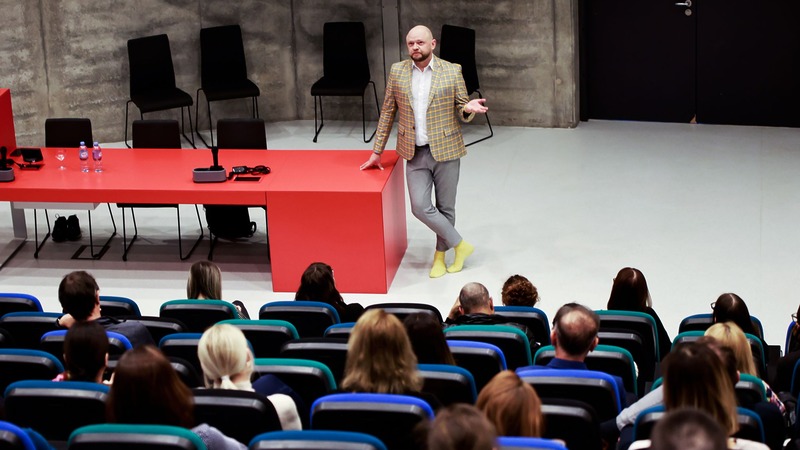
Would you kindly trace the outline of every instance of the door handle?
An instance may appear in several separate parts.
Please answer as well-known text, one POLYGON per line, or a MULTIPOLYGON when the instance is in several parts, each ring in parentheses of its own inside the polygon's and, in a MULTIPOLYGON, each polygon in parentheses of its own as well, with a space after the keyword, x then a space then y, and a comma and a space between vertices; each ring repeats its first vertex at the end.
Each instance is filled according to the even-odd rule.
POLYGON ((692 5, 692 1, 690 0, 686 0, 683 2, 675 3, 675 6, 691 7, 692 5))

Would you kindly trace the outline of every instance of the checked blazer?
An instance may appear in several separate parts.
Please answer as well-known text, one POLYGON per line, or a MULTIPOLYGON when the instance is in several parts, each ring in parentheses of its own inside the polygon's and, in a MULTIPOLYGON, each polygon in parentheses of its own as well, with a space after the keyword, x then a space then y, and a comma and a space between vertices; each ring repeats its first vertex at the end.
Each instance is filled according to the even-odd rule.
MULTIPOLYGON (((461 72, 461 66, 442 60, 434 55, 431 60, 432 76, 427 115, 427 130, 431 154, 436 161, 447 161, 461 158, 466 152, 459 121, 468 122, 474 117, 474 113, 465 116, 463 110, 469 99, 461 72)), ((398 115, 398 134, 396 152, 406 160, 412 159, 415 152, 415 127, 411 85, 413 60, 408 59, 392 65, 386 88, 385 95, 377 130, 373 151, 379 153, 384 150, 396 115, 398 115)))

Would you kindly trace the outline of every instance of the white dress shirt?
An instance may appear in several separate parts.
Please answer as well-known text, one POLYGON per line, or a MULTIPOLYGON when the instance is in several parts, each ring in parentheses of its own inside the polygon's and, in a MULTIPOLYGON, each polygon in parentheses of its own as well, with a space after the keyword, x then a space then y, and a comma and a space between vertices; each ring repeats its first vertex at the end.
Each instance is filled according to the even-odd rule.
POLYGON ((412 64, 412 104, 414 112, 416 145, 421 146, 428 144, 427 121, 427 111, 432 79, 432 64, 429 63, 424 69, 419 69, 416 64, 412 64))

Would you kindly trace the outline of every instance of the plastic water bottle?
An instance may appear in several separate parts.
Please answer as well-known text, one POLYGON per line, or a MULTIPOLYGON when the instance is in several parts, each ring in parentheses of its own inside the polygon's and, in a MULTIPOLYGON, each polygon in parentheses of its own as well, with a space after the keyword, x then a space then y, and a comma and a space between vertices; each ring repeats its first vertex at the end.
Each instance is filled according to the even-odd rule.
POLYGON ((102 161, 102 151, 98 142, 94 142, 93 147, 92 156, 94 163, 94 171, 98 173, 103 172, 102 161))
POLYGON ((80 146, 79 155, 81 171, 84 172, 89 172, 88 157, 89 157, 88 150, 84 141, 80 141, 80 146))

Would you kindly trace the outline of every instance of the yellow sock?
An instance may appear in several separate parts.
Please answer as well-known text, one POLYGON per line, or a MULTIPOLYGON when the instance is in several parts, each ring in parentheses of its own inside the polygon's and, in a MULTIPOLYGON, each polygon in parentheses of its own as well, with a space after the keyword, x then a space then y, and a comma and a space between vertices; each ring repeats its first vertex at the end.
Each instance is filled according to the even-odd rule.
POLYGON ((434 256, 434 260, 429 275, 432 278, 438 278, 443 276, 447 271, 445 263, 445 252, 436 251, 434 256))
POLYGON ((463 268, 464 263, 467 258, 472 254, 474 250, 474 246, 468 243, 463 239, 459 244, 455 246, 455 258, 453 264, 447 267, 447 272, 451 273, 460 272, 463 268))

